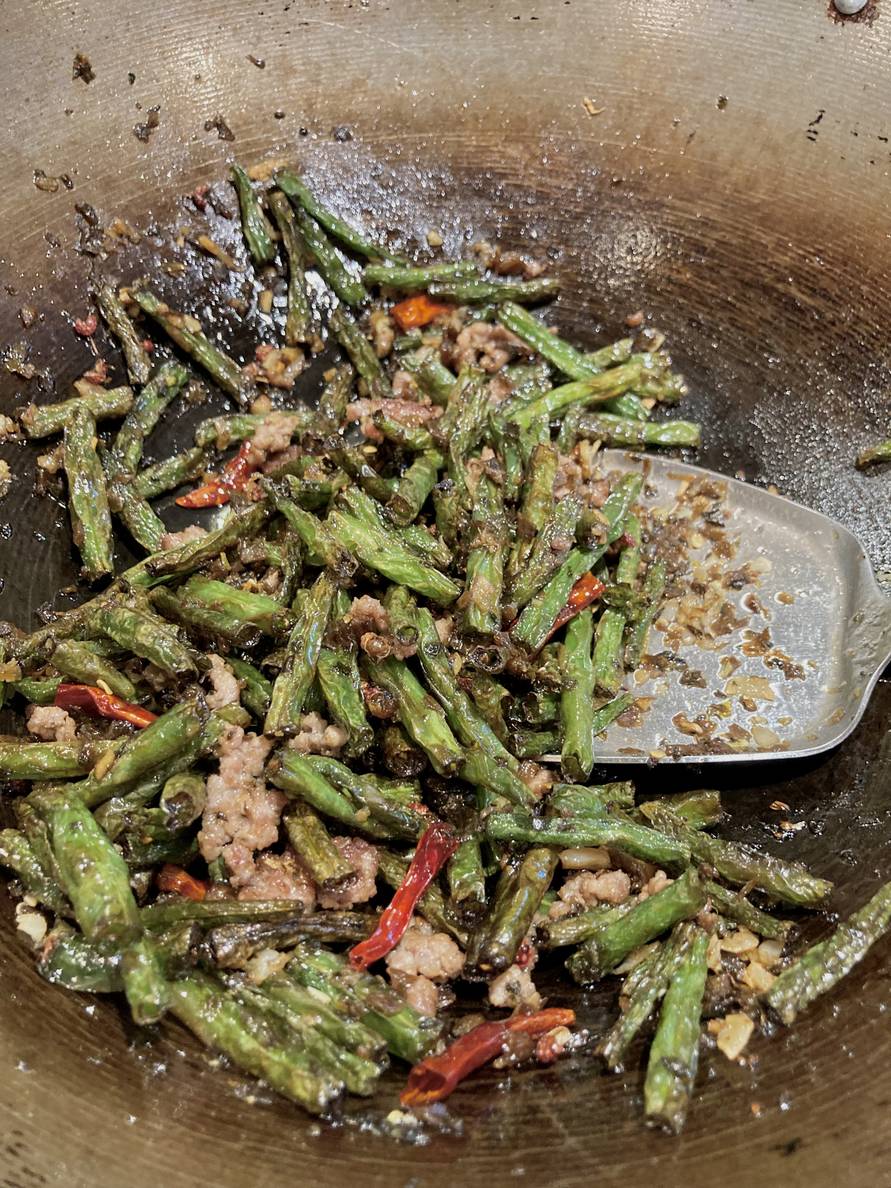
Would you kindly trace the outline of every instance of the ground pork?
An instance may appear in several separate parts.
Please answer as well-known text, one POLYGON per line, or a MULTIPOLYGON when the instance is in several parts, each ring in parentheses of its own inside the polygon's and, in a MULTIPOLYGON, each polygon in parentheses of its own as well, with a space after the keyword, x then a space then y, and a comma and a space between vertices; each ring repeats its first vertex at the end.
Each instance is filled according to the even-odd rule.
POLYGON ((169 532, 162 534, 159 544, 159 550, 173 549, 200 539, 206 535, 206 530, 197 524, 193 524, 177 532, 169 532))
POLYGON ((415 643, 403 643, 391 634, 388 613, 378 599, 364 594, 361 598, 354 598, 346 620, 354 635, 358 637, 361 648, 376 660, 382 660, 392 655, 398 659, 405 659, 415 654, 418 648, 415 643))
POLYGON ((520 339, 503 326, 486 322, 473 322, 463 328, 458 334, 453 347, 449 351, 448 363, 457 370, 465 366, 480 367, 484 372, 493 373, 499 371, 517 355, 528 353, 528 348, 520 339))
POLYGON ((416 401, 420 398, 416 381, 410 372, 399 368, 393 375, 391 384, 394 397, 399 400, 416 401))
POLYGON ((459 975, 464 966, 464 955, 453 939, 444 933, 434 931, 426 921, 415 919, 406 931, 398 945, 385 957, 388 973, 399 973, 411 976, 422 976, 436 982, 446 981, 459 975))
POLYGON ((373 845, 362 839, 354 837, 339 836, 332 839, 344 858, 353 866, 355 873, 334 889, 330 890, 319 890, 318 895, 319 906, 326 909, 344 909, 367 901, 373 897, 376 891, 376 876, 378 865, 377 851, 373 845))
POLYGON ((217 710, 227 705, 239 703, 240 683, 230 668, 220 656, 214 653, 208 653, 210 668, 207 675, 212 687, 212 691, 206 698, 208 707, 212 710, 217 710))
POLYGON ((395 333, 393 321, 385 311, 377 310, 371 313, 370 318, 371 337, 375 352, 378 358, 384 358, 391 352, 395 339, 395 333))
POLYGON ((671 884, 674 880, 668 877, 663 870, 659 869, 654 874, 641 889, 638 899, 643 900, 651 896, 656 894, 671 884))
POLYGON ((489 1001, 493 1006, 513 1008, 523 1007, 532 1010, 537 1010, 541 1005, 541 998, 535 986, 528 968, 521 968, 516 965, 512 965, 492 980, 489 985, 488 994, 489 1001))
POLYGON ((76 736, 76 725, 74 719, 63 709, 52 706, 40 706, 32 705, 26 710, 27 728, 28 732, 45 741, 73 741, 76 736))
POLYGON ((506 251, 487 242, 483 241, 474 245, 473 249, 483 266, 499 275, 519 276, 525 279, 533 279, 543 274, 548 266, 544 261, 531 260, 512 250, 506 251))
POLYGON ((452 635, 454 627, 454 621, 452 616, 445 615, 440 618, 434 620, 434 624, 439 640, 443 645, 447 645, 452 635))
POLYGON ((250 851, 241 846, 232 846, 228 848, 235 853, 227 855, 231 882, 237 889, 237 898, 242 901, 251 901, 275 899, 293 900, 300 903, 304 911, 313 911, 316 901, 316 887, 308 872, 295 854, 289 850, 281 854, 264 853, 254 858, 250 851))
POLYGON ((627 900, 631 891, 631 882, 627 873, 618 869, 597 872, 583 871, 568 878, 557 893, 561 901, 573 907, 585 908, 598 903, 621 904, 627 900))
POLYGON ((233 874, 235 865, 242 870, 253 851, 266 849, 277 840, 281 813, 286 802, 284 795, 276 789, 267 788, 262 776, 265 761, 272 747, 271 741, 252 733, 246 734, 241 727, 234 726, 229 728, 219 747, 219 770, 207 779, 207 798, 198 839, 201 853, 207 862, 222 855, 233 874))
POLYGON ((517 773, 520 778, 537 798, 544 796, 550 789, 556 779, 555 773, 546 767, 531 760, 527 760, 520 763, 517 773))
POLYGON ((438 418, 442 413, 442 408, 431 404, 423 398, 412 398, 418 396, 417 392, 406 392, 404 398, 383 399, 361 398, 351 402, 346 409, 346 421, 360 421, 360 430, 367 439, 374 441, 383 441, 383 436, 373 422, 374 413, 382 410, 386 416, 412 427, 425 425, 438 418))
POLYGON ((609 483, 607 479, 593 479, 588 472, 573 456, 560 454, 554 486, 554 497, 559 500, 570 494, 578 495, 587 506, 599 508, 603 506, 610 492, 609 483))
POLYGON ((301 716, 300 730, 288 743, 290 748, 304 754, 314 754, 337 757, 350 736, 341 726, 328 723, 319 713, 312 712, 301 716))
POLYGON ((490 399, 493 403, 499 403, 506 399, 513 391, 513 385, 507 375, 503 373, 497 373, 488 382, 487 388, 490 399))
POLYGON ((291 442, 291 437, 299 419, 292 413, 281 411, 275 411, 266 416, 259 426, 251 439, 251 448, 252 452, 262 453, 264 461, 267 454, 279 453, 287 449, 291 442))
POLYGON ((250 363, 244 370, 249 377, 276 387, 288 390, 292 388, 297 377, 306 366, 306 357, 300 349, 295 347, 276 347, 270 344, 259 344, 255 350, 255 362, 250 363))

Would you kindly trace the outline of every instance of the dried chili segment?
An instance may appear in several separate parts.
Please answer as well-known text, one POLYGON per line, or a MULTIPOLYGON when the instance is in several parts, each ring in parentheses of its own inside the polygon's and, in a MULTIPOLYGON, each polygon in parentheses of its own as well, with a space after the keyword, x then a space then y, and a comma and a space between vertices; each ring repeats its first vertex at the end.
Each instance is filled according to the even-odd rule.
POLYGON ((187 508, 202 508, 223 506, 229 502, 233 492, 243 490, 260 463, 262 455, 253 450, 251 442, 246 440, 241 446, 238 452, 225 466, 221 474, 190 492, 176 499, 177 505, 187 508))
POLYGON ((63 683, 58 686, 53 703, 56 707, 64 709, 80 709, 92 716, 128 722, 141 729, 151 725, 158 717, 152 712, 109 693, 97 686, 63 683))

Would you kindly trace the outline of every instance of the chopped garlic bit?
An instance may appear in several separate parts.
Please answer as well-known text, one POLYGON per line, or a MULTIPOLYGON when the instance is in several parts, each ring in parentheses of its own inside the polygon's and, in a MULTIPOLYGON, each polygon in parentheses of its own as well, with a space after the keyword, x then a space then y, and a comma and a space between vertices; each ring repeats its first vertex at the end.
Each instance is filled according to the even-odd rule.
POLYGON ((740 1057, 749 1041, 754 1030, 754 1023, 748 1016, 740 1012, 733 1012, 721 1019, 715 1019, 708 1022, 708 1031, 715 1036, 717 1048, 729 1059, 735 1061, 740 1057))

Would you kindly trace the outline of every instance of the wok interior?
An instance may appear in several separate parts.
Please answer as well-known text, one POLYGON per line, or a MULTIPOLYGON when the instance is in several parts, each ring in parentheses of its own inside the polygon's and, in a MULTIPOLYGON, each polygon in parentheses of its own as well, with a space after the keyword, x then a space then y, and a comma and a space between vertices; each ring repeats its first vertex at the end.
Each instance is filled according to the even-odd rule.
MULTIPOLYGON (((820 0, 703 5, 681 0, 632 0, 624 5, 507 3, 415 6, 412 28, 395 6, 308 3, 258 10, 220 0, 191 6, 164 0, 145 12, 120 3, 58 15, 51 29, 39 0, 22 0, 2 46, 7 130, 0 171, 3 340, 30 342, 33 362, 52 371, 61 391, 89 362, 68 321, 83 309, 91 258, 71 252, 75 200, 149 230, 196 220, 178 196, 225 174, 225 160, 296 159, 324 200, 421 243, 428 228, 440 230, 449 256, 482 237, 552 252, 566 287, 552 314, 566 332, 591 343, 619 336, 624 316, 640 308, 663 330, 692 391, 682 415, 703 421, 702 465, 766 483, 837 518, 858 533, 877 568, 891 568, 887 475, 865 478, 850 468, 854 452, 889 428, 887 309, 891 257, 884 201, 888 148, 874 97, 888 91, 890 25, 886 19, 846 26, 829 22, 820 0), (139 105, 160 104, 160 126, 147 146, 133 136, 139 105), (32 187, 33 169, 71 174, 76 190, 47 194, 32 187), (70 77, 74 50, 87 52, 97 76, 89 85, 70 77), (17 310, 30 300, 45 318, 23 332, 17 310), (232 126, 234 143, 203 127, 219 114, 232 126)), ((9 1182, 152 1183, 270 1184, 296 1172, 321 1184, 467 1181, 626 1179, 665 1161, 690 1184, 713 1183, 718 1159, 725 1181, 818 1184, 859 1169, 878 1178, 891 1073, 891 1036, 882 1017, 889 966, 887 945, 786 1037, 756 1044, 754 1070, 706 1057, 696 1108, 680 1141, 643 1131, 635 1102, 640 1069, 612 1078, 595 1075, 585 1061, 512 1077, 508 1095, 495 1074, 479 1076, 455 1101, 466 1135, 398 1148, 349 1128, 320 1130, 293 1108, 263 1095, 258 1109, 172 1025, 153 1039, 134 1034, 115 1004, 63 993, 39 982, 7 906, 0 984, 0 1095, 9 1182)), ((884 683, 856 734, 837 753, 814 761, 707 774, 727 792, 731 831, 801 858, 838 883, 840 911, 866 899, 891 855, 886 800, 891 689, 884 683), (791 839, 775 842, 765 828, 784 819, 807 822, 791 839)), ((31 499, 34 452, 25 446, 2 449, 20 478, 4 505, 1 616, 22 621, 74 576, 63 515, 52 501, 31 499)), ((212 264, 196 257, 186 277, 164 277, 163 293, 196 312, 217 282, 212 264)), ((158 264, 162 239, 150 235, 100 267, 123 278, 158 264)), ((702 783, 695 769, 633 775, 650 792, 702 783)), ((32 386, 2 374, 2 412, 32 399, 32 386)), ((612 1008, 609 995, 578 1001, 582 1018, 596 1027, 612 1008)), ((189 418, 181 418, 156 454, 189 437, 189 418)))

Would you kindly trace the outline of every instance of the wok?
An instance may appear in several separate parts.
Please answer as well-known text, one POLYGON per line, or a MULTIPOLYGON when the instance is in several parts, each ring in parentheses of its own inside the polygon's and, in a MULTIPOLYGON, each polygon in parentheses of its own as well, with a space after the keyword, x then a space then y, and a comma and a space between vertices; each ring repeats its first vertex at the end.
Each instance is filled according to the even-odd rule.
MULTIPOLYGON (((179 196, 224 173, 226 160, 281 155, 299 161, 324 199, 418 238, 436 227, 451 253, 479 236, 552 246, 566 286, 555 313, 564 329, 594 343, 619 334, 625 314, 643 308, 664 331, 693 392, 686 411, 705 423, 701 464, 767 484, 840 520, 859 534, 877 569, 891 567, 891 473, 865 478, 850 467, 855 452, 889 427, 891 252, 887 216, 891 12, 874 0, 862 21, 834 23, 823 0, 688 0, 436 2, 161 0, 148 4, 7 0, 0 15, 4 128, 0 150, 2 342, 28 341, 37 368, 49 367, 63 388, 88 362, 68 320, 83 310, 91 257, 75 254, 74 202, 125 218, 144 231, 195 219, 179 196), (33 170, 72 179, 53 193, 34 188, 33 170), (156 104, 160 123, 147 144, 132 133, 156 104), (94 79, 71 78, 75 51, 90 58, 94 79), (44 316, 26 332, 17 317, 28 302, 44 316), (227 142, 205 123, 221 116, 236 138, 227 142)), ((509 1078, 481 1074, 455 1100, 465 1135, 398 1147, 352 1129, 321 1129, 285 1103, 264 1099, 251 1109, 241 1083, 218 1071, 173 1025, 153 1039, 134 1034, 115 1005, 63 993, 39 982, 5 907, 0 982, 0 1105, 4 1184, 266 1186, 298 1178, 319 1184, 615 1183, 653 1178, 662 1185, 888 1183, 891 1034, 886 1017, 891 948, 884 943, 831 998, 810 1010, 789 1036, 754 1043, 748 1068, 707 1057, 687 1132, 677 1141, 643 1130, 639 1114, 640 1068, 606 1079, 584 1061, 509 1078)), ((862 902, 888 871, 890 854, 891 684, 882 683, 858 731, 837 752, 798 764, 720 771, 734 832, 805 860, 838 883, 837 910, 862 902), (806 824, 782 842, 764 826, 783 817, 806 824)), ((30 498, 34 458, 18 447, 4 448, 20 478, 2 507, 0 616, 24 619, 74 574, 58 506, 30 498)), ((196 309, 213 266, 203 260, 165 289, 196 309)), ((3 372, 2 410, 22 404, 35 388, 3 372)), ((696 771, 643 777, 647 788, 695 785, 696 771)), ((595 996, 578 1004, 587 1022, 604 1021, 609 1006, 595 996)), ((138 265, 124 252, 107 265, 124 273, 138 265)), ((151 233, 134 252, 156 253, 151 233)))

